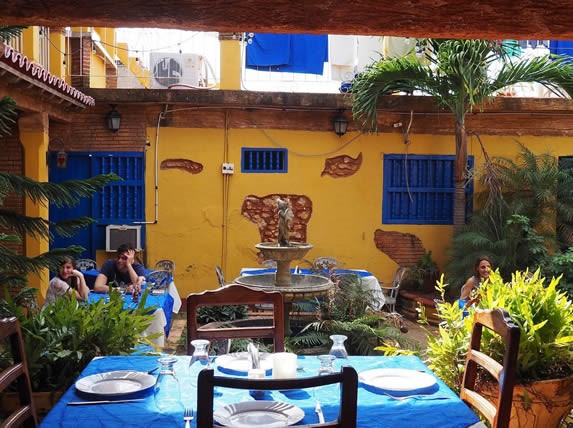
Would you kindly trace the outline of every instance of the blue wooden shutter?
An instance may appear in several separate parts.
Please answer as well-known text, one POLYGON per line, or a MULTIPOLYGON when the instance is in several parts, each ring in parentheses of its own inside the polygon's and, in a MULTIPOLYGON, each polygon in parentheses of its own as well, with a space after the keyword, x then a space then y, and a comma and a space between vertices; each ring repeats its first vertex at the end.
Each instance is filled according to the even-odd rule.
MULTIPOLYGON (((453 224, 454 173, 455 156, 403 155, 384 155, 383 216, 382 220, 384 224, 453 224)), ((471 201, 473 193, 473 182, 470 182, 466 190, 466 196, 468 196, 468 211, 471 211, 471 201)), ((474 165, 472 156, 467 163, 470 168, 474 165)))

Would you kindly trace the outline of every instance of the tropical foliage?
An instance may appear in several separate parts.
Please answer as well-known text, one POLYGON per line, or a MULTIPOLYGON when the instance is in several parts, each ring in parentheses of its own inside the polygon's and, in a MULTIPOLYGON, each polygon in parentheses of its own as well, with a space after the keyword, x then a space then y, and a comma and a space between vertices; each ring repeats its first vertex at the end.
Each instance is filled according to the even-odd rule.
MULTIPOLYGON (((85 180, 72 180, 60 183, 38 182, 26 177, 0 172, 0 286, 8 285, 12 288, 22 288, 27 282, 27 275, 40 273, 45 268, 56 272, 64 254, 79 254, 84 248, 77 246, 72 246, 62 249, 57 249, 32 257, 23 256, 14 248, 27 236, 37 240, 52 240, 52 233, 67 237, 94 222, 91 218, 81 217, 54 224, 45 218, 28 216, 19 212, 4 207, 7 197, 25 197, 35 204, 45 205, 49 202, 59 207, 72 207, 78 204, 81 198, 90 197, 107 183, 121 179, 114 174, 99 175, 85 180)), ((9 133, 17 115, 16 105, 13 99, 5 97, 0 100, 0 135, 9 133)), ((6 40, 20 32, 23 27, 5 27, 0 27, 0 40, 6 40)))
MULTIPOLYGON (((451 260, 446 270, 448 282, 452 285, 450 293, 455 295, 472 271, 475 260, 482 255, 489 255, 504 278, 509 278, 514 271, 552 266, 557 267, 551 261, 548 255, 572 245, 573 207, 573 175, 570 168, 561 168, 555 157, 548 152, 537 155, 520 143, 516 159, 498 158, 489 161, 475 174, 483 190, 475 196, 481 208, 476 210, 465 227, 454 235, 450 250, 451 260)), ((559 275, 558 271, 545 270, 546 274, 559 275)))
MULTIPOLYGON (((138 345, 149 345, 154 336, 143 337, 142 335, 154 319, 153 308, 145 307, 148 291, 142 295, 137 308, 128 311, 123 309, 124 301, 119 293, 111 293, 109 301, 102 299, 95 303, 85 304, 78 302, 74 296, 58 299, 52 304, 40 311, 35 303, 36 289, 24 288, 12 298, 7 292, 6 297, 0 301, 0 317, 16 316, 20 322, 28 366, 34 391, 66 390, 85 367, 94 357, 109 355, 127 355, 133 352, 138 345)), ((0 356, 0 369, 10 363, 8 353, 2 352, 0 356)))
POLYGON ((565 58, 551 57, 538 57, 521 60, 515 60, 507 54, 504 46, 497 41, 481 40, 426 39, 421 42, 422 53, 418 56, 413 54, 402 58, 381 59, 370 66, 354 80, 351 88, 354 117, 362 121, 363 127, 370 131, 376 131, 378 126, 377 104, 381 96, 404 92, 409 93, 419 91, 434 98, 439 105, 451 111, 455 117, 455 188, 453 221, 457 231, 465 223, 465 198, 464 189, 467 178, 467 146, 468 132, 465 126, 465 116, 479 105, 487 101, 501 89, 514 84, 524 82, 538 82, 557 95, 573 94, 573 66, 569 65, 565 58), (493 73, 494 66, 498 66, 497 71, 493 73))
MULTIPOLYGON (((441 321, 438 335, 428 334, 428 345, 425 356, 429 367, 454 390, 459 391, 475 310, 484 309, 505 308, 509 313, 514 323, 520 327, 521 333, 517 369, 517 383, 527 383, 538 380, 567 377, 573 373, 573 303, 556 287, 560 279, 553 278, 548 285, 538 269, 535 273, 516 271, 509 282, 504 282, 498 272, 492 272, 489 281, 479 288, 480 302, 474 307, 470 308, 468 316, 464 318, 463 313, 457 302, 451 303, 444 302, 437 305, 437 312, 441 321)), ((504 346, 500 337, 484 330, 482 341, 482 351, 502 362, 504 346)), ((442 295, 445 291, 443 277, 438 286, 442 295)))

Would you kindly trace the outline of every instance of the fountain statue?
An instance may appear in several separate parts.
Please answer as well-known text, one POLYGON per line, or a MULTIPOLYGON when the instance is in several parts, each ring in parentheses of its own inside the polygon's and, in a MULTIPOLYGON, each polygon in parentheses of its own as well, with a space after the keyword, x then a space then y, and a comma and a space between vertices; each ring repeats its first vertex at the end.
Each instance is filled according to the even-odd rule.
POLYGON ((278 242, 266 242, 260 243, 255 246, 262 253, 265 260, 273 260, 277 263, 276 273, 263 273, 238 277, 234 282, 256 288, 261 288, 267 290, 277 290, 282 293, 285 303, 285 322, 286 332, 290 331, 288 315, 293 302, 326 295, 328 291, 333 285, 329 278, 321 275, 292 273, 290 266, 292 261, 302 259, 313 246, 307 243, 290 242, 290 229, 293 217, 293 212, 289 201, 277 198, 278 224, 278 242))

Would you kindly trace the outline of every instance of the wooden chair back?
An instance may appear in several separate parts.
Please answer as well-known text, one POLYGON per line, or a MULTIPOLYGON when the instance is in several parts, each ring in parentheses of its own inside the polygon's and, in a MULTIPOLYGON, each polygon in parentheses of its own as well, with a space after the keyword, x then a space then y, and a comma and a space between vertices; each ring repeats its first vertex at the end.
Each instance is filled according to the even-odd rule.
POLYGON ((272 338, 274 342, 274 352, 284 351, 285 324, 284 303, 282 294, 277 291, 264 291, 237 284, 231 284, 214 290, 210 290, 200 293, 193 293, 187 296, 187 336, 188 354, 192 355, 192 350, 189 344, 192 339, 206 339, 210 340, 217 339, 256 338, 272 338), (273 304, 273 325, 269 326, 209 328, 199 327, 197 320, 197 308, 205 306, 250 305, 256 304, 273 304))
POLYGON ((514 324, 509 315, 504 309, 491 310, 477 311, 475 314, 470 343, 460 395, 462 400, 476 409, 490 422, 492 428, 503 428, 508 427, 511 414, 513 392, 517 363, 517 357, 519 348, 520 328, 514 324), (505 345, 505 350, 502 364, 480 351, 482 332, 484 327, 496 333, 502 337, 505 345), (498 381, 498 396, 495 404, 488 400, 476 390, 476 385, 478 366, 486 370, 498 381))
POLYGON ((30 378, 25 356, 22 335, 18 320, 14 317, 0 319, 0 339, 3 344, 7 342, 13 364, 3 369, 0 375, 0 392, 6 391, 12 384, 16 384, 19 401, 19 407, 9 414, 4 414, 5 419, 2 423, 2 427, 11 427, 24 426, 37 427, 38 421, 33 400, 30 378))
POLYGON ((338 418, 333 421, 326 421, 322 424, 302 425, 296 427, 331 427, 356 428, 358 378, 356 370, 350 366, 346 366, 339 372, 327 375, 288 379, 251 379, 243 377, 214 376, 214 369, 205 369, 200 372, 198 378, 197 401, 197 427, 210 428, 214 426, 213 411, 214 387, 221 387, 245 390, 258 390, 262 391, 277 390, 294 390, 312 388, 320 386, 340 383, 340 406, 338 418))

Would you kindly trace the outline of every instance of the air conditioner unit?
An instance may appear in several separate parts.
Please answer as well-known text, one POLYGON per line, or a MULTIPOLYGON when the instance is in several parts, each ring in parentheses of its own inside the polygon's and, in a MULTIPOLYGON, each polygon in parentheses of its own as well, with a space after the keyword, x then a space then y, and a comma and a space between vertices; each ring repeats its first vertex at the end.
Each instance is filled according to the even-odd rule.
POLYGON ((106 252, 115 252, 120 245, 125 244, 132 244, 137 251, 141 250, 141 225, 134 226, 122 225, 108 225, 106 228, 106 252))
POLYGON ((170 53, 152 52, 150 55, 151 87, 154 89, 166 89, 172 85, 186 85, 198 87, 203 77, 202 72, 204 69, 204 56, 197 54, 186 54, 170 53))

